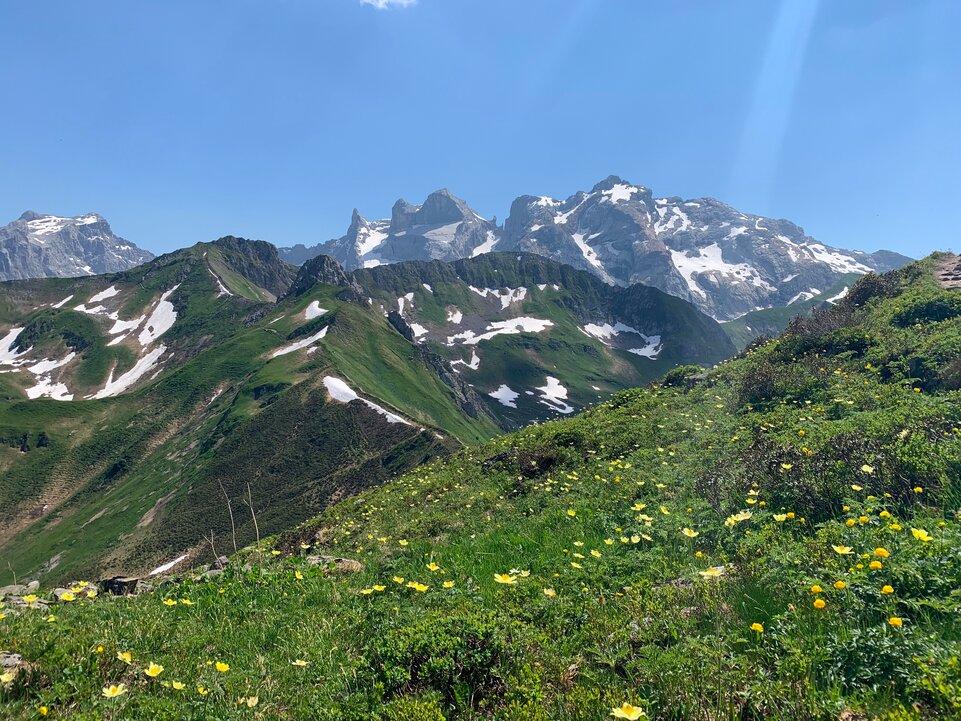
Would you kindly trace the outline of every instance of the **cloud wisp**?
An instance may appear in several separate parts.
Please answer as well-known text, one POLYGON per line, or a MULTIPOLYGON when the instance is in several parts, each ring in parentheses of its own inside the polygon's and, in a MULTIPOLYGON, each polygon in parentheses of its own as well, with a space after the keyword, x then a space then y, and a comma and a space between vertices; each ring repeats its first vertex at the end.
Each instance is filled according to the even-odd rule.
POLYGON ((361 4, 365 5, 369 5, 382 10, 397 7, 407 7, 415 4, 417 0, 361 0, 361 4))

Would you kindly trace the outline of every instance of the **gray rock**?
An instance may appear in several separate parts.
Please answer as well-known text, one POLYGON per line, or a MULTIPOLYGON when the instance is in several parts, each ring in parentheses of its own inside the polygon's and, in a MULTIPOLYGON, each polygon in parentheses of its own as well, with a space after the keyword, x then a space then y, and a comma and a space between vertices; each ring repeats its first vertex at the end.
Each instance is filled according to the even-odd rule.
POLYGON ((122 271, 146 262, 155 256, 114 234, 106 220, 95 213, 71 218, 43 215, 28 210, 17 220, 0 228, 0 280, 52 277, 73 277, 122 271))
POLYGON ((0 587, 0 599, 9 596, 20 596, 28 592, 25 585, 16 584, 0 587))
MULTIPOLYGON (((133 595, 138 593, 138 587, 140 584, 140 579, 135 577, 126 577, 119 576, 101 580, 97 584, 102 592, 114 595, 133 595)), ((140 591, 145 590, 140 587, 140 591)))

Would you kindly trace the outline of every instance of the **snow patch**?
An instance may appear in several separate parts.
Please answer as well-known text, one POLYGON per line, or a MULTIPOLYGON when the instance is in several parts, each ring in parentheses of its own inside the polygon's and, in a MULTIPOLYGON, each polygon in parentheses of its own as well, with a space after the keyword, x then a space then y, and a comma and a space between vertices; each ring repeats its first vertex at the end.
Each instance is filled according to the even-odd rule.
POLYGON ((227 289, 223 283, 221 279, 212 269, 208 267, 208 271, 214 279, 217 284, 218 288, 218 292, 217 297, 228 296, 234 296, 234 294, 227 289))
POLYGON ((145 320, 145 316, 141 315, 140 317, 130 321, 116 320, 113 326, 109 329, 108 333, 114 335, 136 329, 145 320))
POLYGON ((673 263, 679 273, 685 280, 691 292, 706 299, 708 294, 698 285, 696 276, 703 275, 717 282, 720 275, 734 283, 746 282, 774 293, 776 289, 765 281, 754 267, 744 263, 729 263, 723 260, 721 248, 716 242, 704 247, 696 248, 698 255, 692 257, 681 251, 670 250, 673 263))
MULTIPOLYGON (((450 366, 462 365, 473 370, 477 370, 479 367, 480 359, 476 351, 472 349, 472 354, 470 362, 459 359, 450 362, 450 366)), ((458 369, 454 368, 455 372, 458 369)))
POLYGON ((554 324, 550 321, 528 317, 520 317, 508 320, 492 322, 487 326, 485 334, 477 335, 470 330, 447 338, 447 345, 454 345, 456 341, 461 340, 464 345, 475 345, 483 341, 488 340, 499 335, 505 335, 518 334, 526 332, 541 332, 554 324))
POLYGON ((506 384, 502 384, 494 391, 487 394, 499 401, 502 405, 513 408, 516 408, 516 400, 520 394, 514 391, 508 386, 506 384))
POLYGON ((411 425, 408 421, 376 404, 361 397, 341 379, 331 376, 326 376, 323 380, 325 386, 332 399, 338 402, 347 403, 358 400, 385 417, 388 423, 401 423, 405 425, 411 425))
POLYGON ((305 310, 305 319, 309 321, 315 318, 319 317, 328 312, 327 309, 320 308, 319 301, 315 300, 309 304, 305 310))
POLYGON ((179 288, 179 283, 172 288, 162 294, 157 305, 147 320, 144 328, 138 336, 141 345, 145 347, 153 342, 173 326, 177 318, 177 314, 172 303, 167 300, 171 294, 179 288))
POLYGON ((24 360, 16 360, 26 354, 31 349, 27 349, 19 353, 14 350, 14 345, 17 338, 25 328, 13 328, 2 338, 0 338, 0 365, 8 365, 15 366, 23 364, 24 360))
POLYGON ((62 307, 75 296, 72 294, 50 307, 58 309, 62 307))
POLYGON ((172 569, 175 566, 187 558, 189 554, 185 554, 152 570, 149 575, 152 576, 158 575, 172 569))
POLYGON ((492 252, 499 240, 493 231, 487 231, 486 240, 472 250, 471 257, 476 257, 482 254, 492 252))
POLYGON ((399 314, 403 315, 405 311, 405 307, 407 303, 413 304, 413 291, 403 296, 398 297, 397 301, 398 305, 398 310, 399 314))
POLYGON ((842 299, 847 295, 849 291, 849 287, 845 286, 838 294, 829 298, 825 299, 828 303, 834 304, 838 301, 842 299))
POLYGON ((550 376, 546 376, 546 386, 534 388, 541 393, 540 402, 559 413, 566 414, 572 413, 575 409, 566 402, 568 391, 560 382, 557 378, 550 376))
POLYGON ((270 358, 274 358, 289 354, 312 345, 325 337, 330 326, 325 326, 320 331, 308 337, 295 342, 276 350, 271 354, 270 358))
POLYGON ((463 318, 463 313, 459 309, 455 308, 452 310, 448 309, 447 314, 447 322, 455 324, 460 324, 463 318))
POLYGON ((410 323, 410 326, 415 337, 416 340, 428 333, 428 329, 422 325, 415 323, 410 323))
POLYGON ((501 303, 501 310, 506 309, 513 303, 522 301, 526 298, 527 292, 527 287, 520 287, 516 289, 506 288, 498 290, 489 288, 479 289, 469 285, 470 290, 485 298, 489 295, 499 299, 501 303))
POLYGON ((634 192, 639 192, 639 188, 621 183, 613 186, 610 189, 603 191, 604 200, 613 204, 624 201, 629 201, 634 192))
POLYGON ((110 373, 106 385, 102 389, 92 396, 87 396, 97 399, 115 396, 129 388, 152 369, 166 351, 166 346, 160 345, 138 360, 134 367, 116 379, 113 378, 113 369, 110 373))
POLYGON ((110 287, 90 297, 88 301, 90 303, 97 303, 117 295, 121 292, 114 286, 110 286, 110 287))

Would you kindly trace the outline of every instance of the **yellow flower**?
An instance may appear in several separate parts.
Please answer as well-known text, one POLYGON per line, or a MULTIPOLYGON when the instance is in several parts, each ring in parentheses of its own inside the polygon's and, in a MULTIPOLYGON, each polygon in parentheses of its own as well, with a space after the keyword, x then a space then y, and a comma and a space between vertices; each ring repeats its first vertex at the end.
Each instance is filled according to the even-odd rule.
POLYGON ((193 605, 193 601, 189 599, 185 598, 180 600, 181 605, 186 605, 188 606, 193 605))
POLYGON ((5 684, 12 682, 15 677, 14 673, 10 672, 7 672, 0 674, 0 683, 5 684))
POLYGON ((631 508, 632 511, 639 512, 645 509, 646 508, 646 504, 640 502, 636 502, 631 508))
POLYGON ((826 602, 823 599, 819 598, 814 600, 813 605, 814 607, 818 609, 822 609, 826 606, 826 602))
POLYGON ((365 588, 359 592, 363 595, 370 595, 374 592, 372 588, 365 588))
POLYGON ((752 630, 758 633, 762 633, 764 632, 764 628, 762 624, 757 622, 756 622, 751 625, 751 630, 752 630))
POLYGON ((494 573, 494 580, 498 583, 508 585, 516 584, 516 577, 508 573, 498 574, 494 573))
POLYGON ((382 585, 374 585, 372 589, 376 592, 383 592, 386 588, 386 586, 382 585))
POLYGON ((102 690, 102 695, 106 698, 114 698, 126 693, 127 691, 125 684, 121 683, 120 684, 105 686, 102 690))
POLYGON ((893 616, 889 618, 888 623, 893 627, 900 628, 903 624, 903 620, 899 617, 893 616))
POLYGON ((914 538, 920 541, 924 542, 928 542, 934 539, 926 530, 922 529, 912 528, 911 531, 914 538))
POLYGON ((70 602, 74 601, 76 597, 75 597, 74 593, 68 591, 60 595, 60 601, 70 602))
POLYGON ((787 519, 787 515, 785 514, 774 514, 773 517, 776 522, 783 522, 787 519))
POLYGON ((252 696, 244 698, 242 696, 239 700, 239 704, 246 704, 248 708, 253 708, 258 705, 259 698, 255 696, 252 696))
POLYGON ((43 716, 47 716, 49 711, 48 707, 46 706, 39 706, 38 711, 39 715, 43 716))
POLYGON ((576 515, 576 511, 573 509, 568 509, 567 511, 567 515, 570 517, 575 517, 576 515))
POLYGON ((630 721, 636 721, 646 715, 644 711, 640 707, 636 707, 626 702, 621 705, 623 706, 613 708, 610 715, 616 718, 622 719, 626 719, 630 721))
POLYGON ((870 562, 869 567, 871 570, 880 570, 883 566, 882 562, 881 562, 877 560, 874 560, 870 562))
POLYGON ((685 527, 681 531, 684 535, 690 538, 693 538, 699 535, 699 532, 693 530, 685 527))
POLYGON ((96 598, 98 594, 98 590, 90 588, 85 591, 87 598, 92 599, 96 598))
POLYGON ((853 553, 853 548, 845 546, 832 545, 833 550, 837 553, 841 555, 848 555, 853 553))
POLYGON ((230 668, 229 664, 219 661, 215 662, 215 667, 217 671, 222 673, 227 672, 230 668))
POLYGON ((604 543, 609 546, 610 546, 614 544, 614 540, 610 538, 606 539, 605 539, 604 543))
POLYGON ((406 539, 402 539, 398 541, 399 545, 403 546, 407 546, 409 543, 406 539))
POLYGON ((426 567, 430 572, 435 572, 441 569, 441 568, 437 563, 433 562, 429 563, 426 567))
POLYGON ((850 518, 845 521, 845 525, 849 528, 853 527, 856 523, 855 519, 850 518))
POLYGON ((666 515, 670 515, 670 511, 663 505, 661 505, 659 510, 662 514, 666 515))
POLYGON ((172 687, 176 690, 182 690, 185 688, 185 684, 179 681, 174 681, 171 683, 172 687))
POLYGON ((582 565, 576 562, 571 562, 570 565, 574 568, 578 569, 582 568, 582 565))
POLYGON ((913 488, 913 492, 918 494, 923 493, 923 488, 919 486, 917 486, 913 488))
POLYGON ((640 542, 641 538, 637 535, 632 535, 630 539, 631 544, 636 544, 640 542))
POLYGON ((47 617, 46 622, 50 623, 54 623, 58 620, 56 616, 51 614, 47 617))
POLYGON ((407 582, 407 587, 412 589, 418 592, 422 593, 428 590, 429 586, 413 581, 407 582))
POLYGON ((306 667, 308 664, 307 660, 297 659, 293 661, 292 660, 291 665, 298 667, 306 667))
POLYGON ((448 589, 454 587, 455 583, 454 581, 450 580, 446 581, 444 581, 442 585, 443 587, 448 589))
POLYGON ((874 555, 875 555, 881 558, 886 558, 890 556, 889 550, 888 552, 884 547, 879 547, 874 550, 874 555))
POLYGON ((784 470, 790 470, 793 468, 793 464, 785 463, 781 463, 781 468, 784 470))
POLYGON ((894 590, 892 586, 888 585, 884 585, 881 590, 881 593, 885 595, 893 594, 894 590))
POLYGON ((297 580, 303 580, 304 577, 302 573, 298 570, 294 573, 296 581, 297 580))
POLYGON ((310 545, 305 543, 301 543, 300 546, 301 549, 306 551, 307 550, 311 547, 310 545))
POLYGON ((851 484, 851 489, 855 491, 862 491, 863 487, 860 486, 855 484, 851 484))
POLYGON ((546 597, 551 598, 553 598, 557 596, 556 591, 552 588, 544 588, 543 593, 546 597))
POLYGON ((699 574, 705 579, 714 579, 719 577, 724 574, 724 570, 723 566, 718 566, 716 567, 712 567, 704 571, 699 571, 699 574))
POLYGON ((155 663, 151 662, 146 670, 143 672, 150 677, 156 677, 160 675, 163 671, 164 667, 155 663))
POLYGON ((116 658, 122 661, 128 665, 132 663, 132 653, 128 651, 124 652, 118 652, 116 658))
POLYGON ((793 520, 795 517, 795 513, 793 512, 788 512, 786 515, 788 520, 793 520))
POLYGON ((277 556, 281 555, 281 551, 274 549, 270 551, 272 556, 277 556))
POLYGON ((900 531, 903 527, 899 524, 897 523, 893 523, 888 527, 892 530, 896 531, 900 531))
POLYGON ((871 466, 867 464, 861 465, 861 469, 864 473, 871 474, 873 473, 875 469, 871 466))
POLYGON ((823 591, 822 587, 820 585, 816 584, 811 586, 811 592, 815 594, 822 593, 823 591))
POLYGON ((197 686, 197 691, 199 695, 207 695, 210 691, 203 686, 197 686))
POLYGON ((601 553, 595 549, 590 551, 590 553, 593 557, 597 557, 597 558, 601 557, 601 553))
POLYGON ((405 579, 404 577, 396 576, 392 577, 392 581, 398 584, 400 584, 404 583, 405 579))
POLYGON ((177 601, 169 598, 163 601, 164 605, 170 606, 174 606, 177 605, 177 601))
POLYGON ((35 595, 33 594, 30 594, 23 596, 22 600, 27 603, 34 603, 39 598, 35 595))
POLYGON ((839 580, 834 583, 834 587, 838 590, 842 590, 845 589, 847 584, 842 580, 839 580))

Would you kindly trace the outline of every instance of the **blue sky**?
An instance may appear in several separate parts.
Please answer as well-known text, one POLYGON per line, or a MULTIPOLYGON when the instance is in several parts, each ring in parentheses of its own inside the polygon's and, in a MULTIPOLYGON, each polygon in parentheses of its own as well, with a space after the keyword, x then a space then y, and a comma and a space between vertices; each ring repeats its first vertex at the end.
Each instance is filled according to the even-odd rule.
POLYGON ((745 211, 792 219, 823 242, 847 248, 900 250, 916 257, 936 248, 958 248, 961 207, 961 4, 953 0, 770 0, 723 2, 612 0, 369 0, 48 0, 0 3, 0 83, 5 90, 0 125, 0 225, 28 209, 63 215, 100 211, 119 234, 157 253, 227 234, 266 239, 278 244, 315 243, 343 234, 355 205, 368 217, 385 217, 398 196, 419 203, 429 191, 446 186, 482 214, 503 220, 514 197, 526 193, 565 197, 613 173, 653 189, 657 195, 714 196, 745 211))

